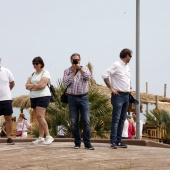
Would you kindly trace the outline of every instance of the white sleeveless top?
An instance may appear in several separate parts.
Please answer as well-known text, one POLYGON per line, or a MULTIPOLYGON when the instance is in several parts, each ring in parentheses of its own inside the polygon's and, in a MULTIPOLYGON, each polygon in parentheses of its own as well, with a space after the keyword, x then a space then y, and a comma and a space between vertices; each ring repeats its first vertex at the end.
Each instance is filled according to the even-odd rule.
MULTIPOLYGON (((43 76, 44 77, 45 77, 49 79, 50 82, 51 78, 51 77, 48 71, 47 70, 43 70, 42 72, 38 74, 34 73, 35 74, 31 75, 31 83, 35 84, 39 83, 39 82, 43 76)), ((43 89, 34 91, 30 91, 30 97, 33 98, 48 96, 51 96, 51 94, 48 86, 47 86, 43 89)))

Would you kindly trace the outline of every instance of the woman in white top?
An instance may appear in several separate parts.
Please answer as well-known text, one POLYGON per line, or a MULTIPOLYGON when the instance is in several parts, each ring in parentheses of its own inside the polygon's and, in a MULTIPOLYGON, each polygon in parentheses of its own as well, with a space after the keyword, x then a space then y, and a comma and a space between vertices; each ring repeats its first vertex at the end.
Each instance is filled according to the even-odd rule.
POLYGON ((17 126, 16 129, 17 132, 22 131, 22 136, 16 137, 19 138, 27 138, 27 133, 28 129, 32 126, 31 125, 27 119, 25 119, 25 117, 24 113, 20 113, 17 126))
POLYGON ((51 78, 51 77, 48 71, 44 69, 44 63, 42 58, 38 56, 39 57, 35 57, 32 61, 33 66, 35 70, 35 71, 28 79, 26 85, 26 89, 31 91, 30 92, 31 108, 35 109, 34 110, 35 115, 39 125, 39 138, 31 143, 34 144, 48 144, 52 143, 54 139, 52 138, 54 137, 50 136, 48 127, 45 117, 46 110, 50 102, 50 98, 51 94, 49 89, 47 85, 51 78), (45 140, 44 138, 44 132, 46 136, 45 140))

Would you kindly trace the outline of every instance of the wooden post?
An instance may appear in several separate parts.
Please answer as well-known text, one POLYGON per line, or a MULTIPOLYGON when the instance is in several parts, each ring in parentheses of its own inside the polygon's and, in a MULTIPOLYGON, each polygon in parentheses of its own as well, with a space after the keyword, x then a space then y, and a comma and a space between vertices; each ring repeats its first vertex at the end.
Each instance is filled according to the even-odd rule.
MULTIPOLYGON (((146 82, 146 94, 148 94, 148 82, 146 82)), ((148 114, 148 102, 146 105, 146 111, 148 114)))
POLYGON ((158 127, 157 130, 157 138, 160 138, 161 136, 160 131, 160 127, 158 127))
POLYGON ((166 84, 164 84, 164 97, 166 97, 166 88, 167 88, 166 84))
MULTIPOLYGON (((157 95, 155 96, 156 106, 156 110, 160 109, 158 107, 158 105, 159 97, 157 95)), ((157 138, 160 138, 161 134, 160 136, 161 130, 160 132, 160 127, 158 127, 157 130, 157 138)))
POLYGON ((157 95, 155 96, 156 108, 154 109, 158 110, 158 105, 159 97, 157 95))
POLYGON ((148 82, 146 82, 146 94, 148 94, 148 82))

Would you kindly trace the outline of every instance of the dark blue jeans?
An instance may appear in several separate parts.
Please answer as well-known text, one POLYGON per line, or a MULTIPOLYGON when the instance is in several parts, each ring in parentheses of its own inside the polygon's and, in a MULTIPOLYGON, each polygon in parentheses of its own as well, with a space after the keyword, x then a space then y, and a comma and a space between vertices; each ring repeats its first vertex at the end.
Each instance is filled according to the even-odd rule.
POLYGON ((89 104, 88 95, 87 95, 80 97, 76 97, 68 95, 68 103, 69 107, 70 117, 72 127, 72 131, 74 138, 76 146, 81 144, 81 137, 79 125, 79 112, 81 116, 82 125, 83 129, 83 137, 84 145, 86 145, 90 143, 90 129, 91 131, 90 122, 90 113, 89 104))
POLYGON ((129 101, 129 93, 125 93, 119 92, 119 96, 116 96, 112 94, 111 99, 112 107, 113 105, 112 118, 111 130, 110 141, 112 143, 117 143, 121 142, 122 133, 124 124, 124 122, 127 116, 127 112, 129 101))

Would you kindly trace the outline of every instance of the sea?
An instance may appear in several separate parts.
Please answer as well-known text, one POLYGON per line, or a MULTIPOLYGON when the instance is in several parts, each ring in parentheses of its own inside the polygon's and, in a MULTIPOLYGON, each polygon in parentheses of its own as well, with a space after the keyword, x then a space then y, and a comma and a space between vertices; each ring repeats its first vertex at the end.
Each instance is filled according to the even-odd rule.
MULTIPOLYGON (((18 120, 19 116, 20 112, 21 113, 19 108, 14 107, 13 110, 13 116, 12 114, 13 118, 15 115, 16 118, 16 122, 18 120)), ((26 109, 24 109, 23 112, 25 114, 25 118, 30 121, 30 115, 28 110, 26 109)), ((1 118, 0 120, 0 126, 1 124, 1 118)))
MULTIPOLYGON (((13 116, 17 117, 16 118, 17 121, 19 117, 19 115, 21 112, 19 108, 15 108, 14 106, 13 111, 13 116)), ((28 110, 26 109, 24 109, 23 112, 25 114, 25 118, 28 120, 30 120, 30 115, 28 110)))

